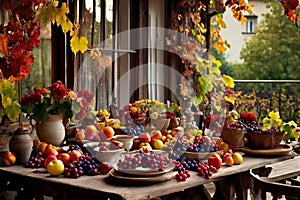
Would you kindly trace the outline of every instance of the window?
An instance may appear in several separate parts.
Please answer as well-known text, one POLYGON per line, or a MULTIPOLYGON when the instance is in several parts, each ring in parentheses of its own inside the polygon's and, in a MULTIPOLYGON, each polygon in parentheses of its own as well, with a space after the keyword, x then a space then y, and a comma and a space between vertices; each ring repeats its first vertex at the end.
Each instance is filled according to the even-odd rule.
POLYGON ((244 26, 244 32, 242 33, 247 34, 251 34, 255 33, 255 29, 257 24, 257 16, 246 16, 247 20, 244 26))

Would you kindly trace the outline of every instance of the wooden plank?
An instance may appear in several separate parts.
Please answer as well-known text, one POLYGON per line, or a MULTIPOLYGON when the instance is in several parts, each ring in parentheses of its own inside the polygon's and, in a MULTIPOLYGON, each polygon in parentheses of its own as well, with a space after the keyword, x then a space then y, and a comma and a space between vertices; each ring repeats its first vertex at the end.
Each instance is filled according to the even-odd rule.
POLYGON ((265 166, 267 167, 271 167, 272 169, 271 173, 269 174, 268 179, 271 181, 277 181, 293 177, 300 175, 300 167, 299 169, 300 163, 300 156, 295 157, 295 158, 272 164, 265 166))
POLYGON ((240 165, 236 165, 229 167, 224 166, 209 179, 198 176, 196 172, 191 172, 191 176, 186 182, 179 182, 174 178, 168 181, 149 185, 134 185, 127 183, 116 181, 107 175, 87 176, 83 176, 77 179, 58 177, 52 177, 44 171, 37 173, 33 173, 33 169, 26 168, 17 165, 8 167, 0 167, 0 177, 4 177, 17 180, 16 182, 22 185, 28 185, 41 193, 43 193, 41 185, 46 185, 57 193, 64 192, 67 194, 89 195, 95 197, 101 197, 101 199, 109 197, 112 199, 128 199, 132 200, 141 199, 147 199, 166 195, 182 191, 186 189, 198 186, 211 182, 216 182, 232 175, 238 175, 239 173, 246 172, 252 168, 257 168, 291 158, 288 156, 282 156, 284 157, 272 158, 260 158, 244 157, 244 162, 240 165))

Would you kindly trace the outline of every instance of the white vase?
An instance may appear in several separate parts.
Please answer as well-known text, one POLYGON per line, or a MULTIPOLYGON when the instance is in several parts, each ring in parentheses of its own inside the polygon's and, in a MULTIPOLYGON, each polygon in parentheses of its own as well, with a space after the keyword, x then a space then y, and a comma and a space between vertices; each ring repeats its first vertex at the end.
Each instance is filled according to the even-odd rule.
POLYGON ((48 119, 42 121, 36 124, 36 133, 40 141, 52 144, 56 146, 61 146, 65 138, 65 128, 63 124, 62 117, 59 115, 50 115, 48 119))

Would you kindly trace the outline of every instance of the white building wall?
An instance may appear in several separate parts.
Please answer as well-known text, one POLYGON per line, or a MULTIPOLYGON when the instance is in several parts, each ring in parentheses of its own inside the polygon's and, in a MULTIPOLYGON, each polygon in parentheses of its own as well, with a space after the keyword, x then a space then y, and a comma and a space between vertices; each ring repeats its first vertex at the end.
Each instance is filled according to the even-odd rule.
MULTIPOLYGON (((237 63, 243 62, 240 58, 240 52, 243 47, 244 47, 245 41, 246 39, 250 38, 254 35, 252 34, 245 34, 243 33, 245 25, 242 24, 235 19, 233 18, 232 13, 228 7, 224 14, 224 20, 227 26, 227 28, 221 31, 221 35, 225 41, 226 39, 231 46, 229 50, 228 48, 225 55, 226 60, 230 62, 237 63)), ((262 17, 262 14, 267 12, 267 8, 265 7, 265 3, 259 0, 249 0, 249 5, 253 4, 254 6, 253 11, 253 15, 257 15, 257 24, 261 21, 262 17)))

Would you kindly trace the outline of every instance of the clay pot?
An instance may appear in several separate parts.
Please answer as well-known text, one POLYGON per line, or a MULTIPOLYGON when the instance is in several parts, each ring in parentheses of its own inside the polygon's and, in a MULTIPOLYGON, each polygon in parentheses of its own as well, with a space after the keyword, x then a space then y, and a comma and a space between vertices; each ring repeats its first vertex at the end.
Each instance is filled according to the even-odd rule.
POLYGON ((65 128, 63 124, 62 117, 59 115, 50 115, 48 119, 42 121, 36 124, 36 132, 38 137, 40 141, 52 144, 56 146, 61 146, 65 138, 65 128))
POLYGON ((248 144, 251 149, 273 149, 279 147, 283 137, 284 133, 285 132, 271 132, 273 133, 267 132, 257 132, 253 133, 246 133, 245 137, 247 138, 248 144))
POLYGON ((221 131, 221 136, 224 142, 228 144, 231 148, 244 147, 244 142, 245 130, 243 129, 235 129, 223 128, 222 133, 221 131))
POLYGON ((15 154, 16 158, 16 163, 20 164, 24 164, 29 160, 32 150, 33 145, 33 141, 30 135, 28 130, 25 130, 19 129, 15 131, 9 142, 9 150, 15 154))

